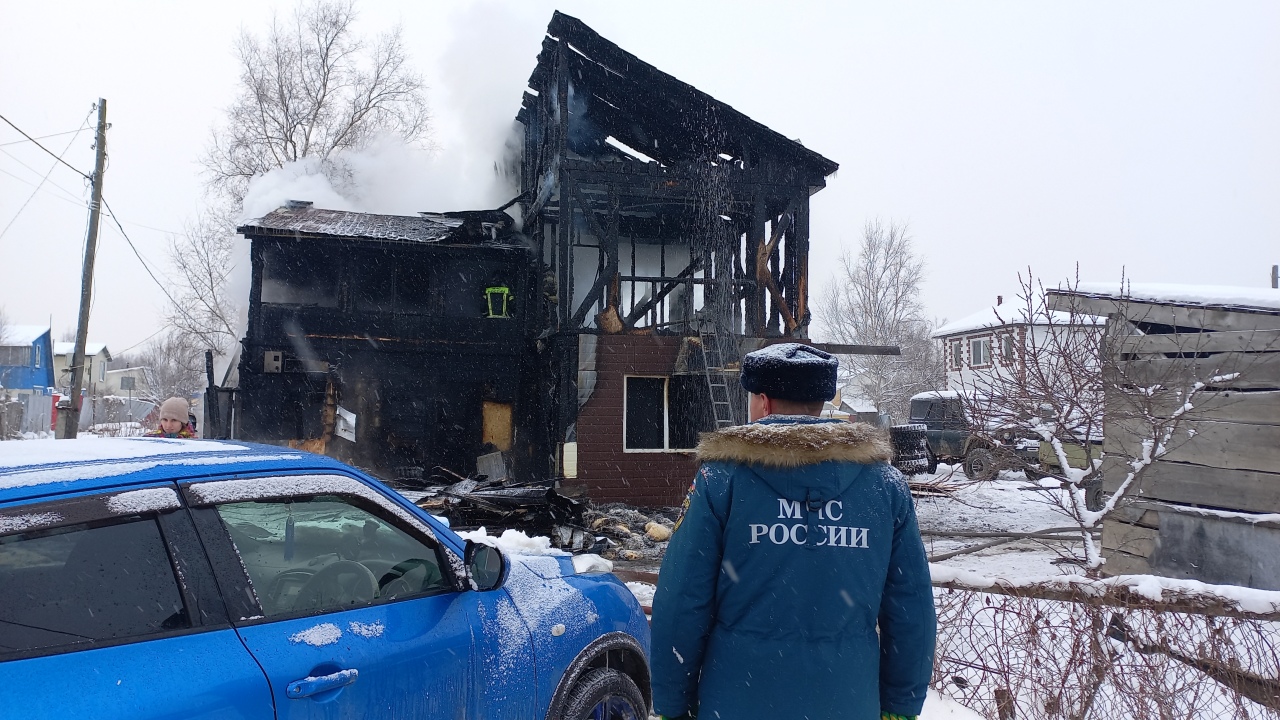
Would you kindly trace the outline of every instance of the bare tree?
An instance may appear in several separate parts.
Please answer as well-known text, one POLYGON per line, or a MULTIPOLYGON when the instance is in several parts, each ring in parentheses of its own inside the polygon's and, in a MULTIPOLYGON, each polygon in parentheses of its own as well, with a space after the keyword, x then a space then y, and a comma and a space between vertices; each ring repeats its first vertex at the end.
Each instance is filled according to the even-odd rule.
POLYGON ((836 342, 853 344, 898 345, 903 353, 899 356, 849 356, 844 359, 844 384, 853 386, 882 412, 887 412, 896 419, 906 419, 910 397, 920 391, 939 389, 945 384, 945 368, 937 343, 930 338, 935 324, 928 318, 919 296, 924 270, 924 260, 916 256, 906 225, 876 221, 867 222, 859 250, 856 254, 847 249, 842 255, 839 268, 818 308, 818 317, 829 336, 836 342))
MULTIPOLYGON (((1197 419, 1197 395, 1236 380, 1249 369, 1239 364, 1229 367, 1211 359, 1192 359, 1153 371, 1150 362, 1130 353, 1117 351, 1130 336, 1123 303, 1111 320, 1091 316, 1081 309, 1078 278, 1062 283, 1053 300, 1029 270, 1024 278, 1020 273, 1019 306, 991 330, 997 338, 1018 338, 1008 346, 1014 355, 994 364, 990 372, 974 375, 961 392, 976 433, 992 436, 1006 432, 1024 433, 1040 440, 1052 463, 1035 468, 1025 467, 1030 477, 1057 478, 1061 492, 1047 487, 1049 500, 1080 527, 1086 569, 1097 570, 1103 561, 1093 535, 1107 516, 1130 501, 1129 494, 1151 466, 1196 434, 1186 423, 1197 419), (1115 490, 1103 494, 1102 476, 1104 468, 1115 490), (1030 328, 1022 338, 1019 328, 1030 328)), ((1192 339, 1184 343, 1191 352, 1179 357, 1208 358, 1192 339)), ((1006 468, 1024 467, 1015 457, 997 459, 1006 468)))
POLYGON ((193 337, 179 331, 171 331, 158 337, 146 346, 137 356, 137 364, 147 369, 145 399, 158 404, 170 397, 189 398, 203 390, 205 383, 202 347, 193 341, 193 337))
POLYGON ((228 281, 234 269, 234 228, 215 215, 201 214, 187 224, 184 234, 170 238, 170 260, 177 274, 175 303, 168 308, 165 317, 170 326, 183 336, 185 345, 214 350, 215 354, 222 355, 231 349, 238 340, 237 321, 239 308, 228 292, 228 281))
POLYGON ((410 68, 400 29, 396 27, 371 39, 355 34, 355 0, 311 0, 299 4, 287 22, 274 17, 264 38, 244 30, 234 48, 241 67, 241 86, 233 103, 226 109, 224 122, 213 130, 211 142, 203 161, 211 189, 240 205, 251 178, 302 158, 317 158, 326 174, 339 181, 347 175, 340 156, 342 151, 363 148, 378 135, 391 135, 409 142, 424 142, 428 137, 429 120, 423 79, 410 68))

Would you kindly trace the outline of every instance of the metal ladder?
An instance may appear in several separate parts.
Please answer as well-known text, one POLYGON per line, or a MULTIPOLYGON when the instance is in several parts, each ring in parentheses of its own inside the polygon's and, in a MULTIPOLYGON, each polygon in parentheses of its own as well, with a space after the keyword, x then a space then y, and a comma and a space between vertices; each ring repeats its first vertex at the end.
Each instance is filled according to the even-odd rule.
POLYGON ((726 428, 737 424, 735 409, 726 371, 719 334, 713 326, 710 331, 704 326, 699 326, 699 339, 716 429, 726 428))

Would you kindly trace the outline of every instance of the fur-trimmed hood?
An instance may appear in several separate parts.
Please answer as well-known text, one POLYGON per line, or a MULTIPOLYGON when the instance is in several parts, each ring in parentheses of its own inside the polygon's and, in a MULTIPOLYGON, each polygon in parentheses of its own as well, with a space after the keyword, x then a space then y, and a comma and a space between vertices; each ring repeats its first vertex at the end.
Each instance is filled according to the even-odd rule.
POLYGON ((700 462, 723 461, 776 469, 795 468, 831 461, 839 461, 866 464, 891 461, 892 447, 887 433, 866 424, 837 421, 820 421, 815 418, 795 419, 770 416, 766 421, 727 428, 703 435, 697 449, 697 457, 700 462))

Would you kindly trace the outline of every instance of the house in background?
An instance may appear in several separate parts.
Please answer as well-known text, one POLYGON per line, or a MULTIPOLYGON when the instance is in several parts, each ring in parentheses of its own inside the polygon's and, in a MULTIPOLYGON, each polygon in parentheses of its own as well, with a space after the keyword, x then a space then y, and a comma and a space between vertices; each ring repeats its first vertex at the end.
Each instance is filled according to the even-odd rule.
POLYGON ((1025 369, 1028 353, 1034 347, 1045 347, 1053 332, 1065 330, 1072 332, 1100 332, 1106 319, 1075 314, 1063 311, 1054 311, 1029 317, 1024 308, 996 306, 982 310, 938 328, 931 337, 940 340, 947 371, 947 389, 964 394, 985 386, 997 376, 1008 377, 1025 369))
POLYGON ((139 398, 149 398, 153 396, 152 388, 156 386, 150 367, 133 366, 124 368, 106 369, 102 388, 103 395, 139 398))
MULTIPOLYGON (((87 342, 85 352, 86 369, 81 393, 89 397, 106 394, 106 374, 111 355, 105 344, 98 342, 87 342)), ((65 394, 69 394, 72 381, 71 366, 73 361, 75 342, 56 342, 54 346, 54 368, 56 387, 65 394)))
POLYGON ((0 341, 0 387, 12 395, 49 394, 49 388, 54 387, 53 356, 49 326, 15 325, 6 327, 0 341))
POLYGON ((49 326, 18 325, 6 327, 0 341, 0 415, 0 439, 22 433, 49 431, 51 426, 54 378, 51 336, 49 326))

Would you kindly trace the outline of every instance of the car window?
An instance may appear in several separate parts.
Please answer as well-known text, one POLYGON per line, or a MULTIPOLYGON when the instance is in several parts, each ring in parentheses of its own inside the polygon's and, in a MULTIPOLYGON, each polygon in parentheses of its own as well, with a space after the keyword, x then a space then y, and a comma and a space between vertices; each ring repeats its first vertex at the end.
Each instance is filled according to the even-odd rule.
POLYGON ((239 554, 266 617, 325 612, 453 590, 441 570, 437 549, 342 496, 324 496, 219 504, 215 506, 239 554))
POLYGON ((167 549, 155 518, 148 518, 110 524, 92 523, 0 536, 0 658, 57 650, 71 646, 91 646, 98 642, 137 637, 191 627, 167 549))

